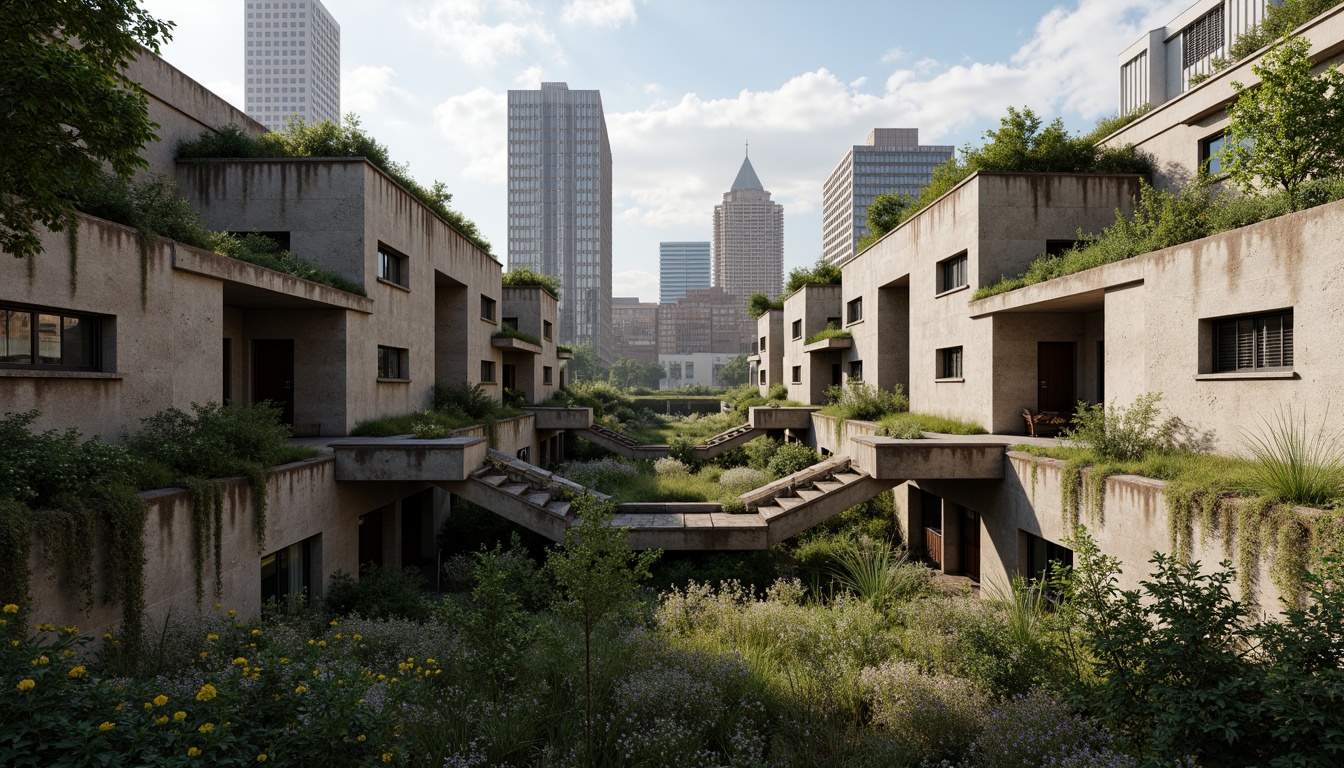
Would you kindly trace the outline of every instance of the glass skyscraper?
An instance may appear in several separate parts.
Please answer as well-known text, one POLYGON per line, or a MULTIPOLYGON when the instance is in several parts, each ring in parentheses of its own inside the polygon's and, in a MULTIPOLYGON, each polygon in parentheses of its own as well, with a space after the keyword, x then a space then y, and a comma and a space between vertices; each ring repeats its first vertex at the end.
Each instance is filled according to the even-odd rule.
POLYGON ((245 112, 272 131, 282 130, 293 115, 310 122, 340 121, 340 26, 318 0, 291 0, 287 2, 259 2, 248 0, 245 4, 245 112))
POLYGON ((612 277, 612 158, 599 90, 570 90, 566 83, 542 83, 540 90, 510 90, 508 96, 508 268, 523 266, 558 278, 562 286, 559 307, 559 342, 563 344, 591 344, 602 361, 612 362, 611 303, 612 277))
POLYGON ((823 189, 823 259, 834 264, 855 254, 858 241, 867 234, 866 218, 868 205, 879 195, 891 191, 914 197, 930 182, 935 168, 952 157, 955 147, 948 145, 919 146, 918 128, 877 128, 870 133, 866 145, 854 145, 825 182, 823 189))
POLYGON ((711 242, 660 242, 659 276, 659 302, 665 304, 674 302, 686 295, 687 290, 709 288, 711 277, 711 242))

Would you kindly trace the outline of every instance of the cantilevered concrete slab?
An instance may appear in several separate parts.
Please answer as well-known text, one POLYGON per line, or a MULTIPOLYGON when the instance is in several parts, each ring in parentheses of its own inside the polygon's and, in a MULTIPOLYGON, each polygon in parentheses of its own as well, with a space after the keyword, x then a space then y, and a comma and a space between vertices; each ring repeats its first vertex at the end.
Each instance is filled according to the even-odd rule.
POLYGON ((420 481, 431 482, 464 480, 487 460, 488 442, 482 437, 424 440, 405 438, 349 438, 330 443, 336 459, 335 479, 339 481, 420 481))
POLYGON ((870 436, 851 438, 848 447, 854 466, 877 480, 890 481, 925 480, 991 480, 1004 478, 1005 438, 991 435, 983 438, 972 436, 953 438, 910 440, 870 436))

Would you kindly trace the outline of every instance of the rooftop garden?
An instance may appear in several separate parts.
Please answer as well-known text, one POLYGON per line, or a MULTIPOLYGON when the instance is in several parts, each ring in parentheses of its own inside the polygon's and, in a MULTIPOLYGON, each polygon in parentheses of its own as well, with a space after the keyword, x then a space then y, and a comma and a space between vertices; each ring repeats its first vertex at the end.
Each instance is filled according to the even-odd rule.
POLYGON ((455 430, 471 426, 482 426, 493 444, 493 427, 496 422, 521 415, 522 410, 493 399, 479 384, 455 386, 436 383, 433 389, 431 408, 413 413, 360 421, 350 432, 351 436, 364 437, 390 437, 409 434, 418 439, 442 439, 450 437, 455 430))
POLYGON ((833 324, 828 324, 826 328, 808 336, 805 340, 805 345, 809 345, 821 341, 829 339, 852 339, 852 332, 842 329, 833 324))
MULTIPOLYGON (((361 296, 366 295, 363 286, 303 261, 268 237, 256 233, 242 234, 210 231, 181 195, 175 183, 161 176, 154 176, 137 184, 111 174, 102 174, 97 182, 82 189, 76 207, 88 214, 138 229, 151 237, 159 236, 361 296)), ((145 292, 147 243, 142 243, 142 301, 146 299, 145 292)))
POLYGON ((538 287, 547 291, 550 295, 558 300, 560 296, 560 281, 557 277, 536 272, 525 266, 516 266, 501 275, 501 282, 504 287, 538 287))
POLYGON ((827 404, 819 411, 824 415, 835 417, 837 438, 843 434, 843 423, 848 420, 875 422, 881 427, 877 435, 906 439, 922 439, 924 431, 960 435, 985 434, 986 430, 978 424, 949 418, 909 412, 909 401, 899 385, 892 390, 883 390, 859 379, 850 379, 847 386, 832 386, 827 391, 827 404))
POLYGON ((320 158, 364 158, 391 177, 452 228, 492 256, 490 243, 482 236, 474 223, 450 207, 452 196, 438 180, 427 189, 411 176, 408 164, 391 161, 389 149, 362 130, 357 116, 348 113, 340 124, 329 121, 309 123, 298 117, 293 118, 283 131, 252 137, 236 125, 225 126, 217 131, 203 131, 197 139, 180 143, 177 149, 178 158, 218 159, 311 157, 320 158))
MULTIPOLYGON (((1266 5, 1264 20, 1238 35, 1229 47, 1227 56, 1213 59, 1213 74, 1218 73, 1244 60, 1266 46, 1280 40, 1307 22, 1341 4, 1341 0, 1282 0, 1282 2, 1266 5)), ((1193 87, 1213 75, 1201 73, 1191 76, 1189 84, 1193 87)))
POLYGON ((1304 209, 1344 199, 1344 128, 1337 116, 1344 110, 1344 76, 1333 67, 1314 78, 1306 40, 1288 39, 1269 52, 1253 69, 1263 82, 1252 90, 1234 82, 1240 97, 1230 109, 1231 119, 1223 149, 1215 158, 1224 173, 1214 178, 1205 167, 1194 181, 1174 193, 1144 185, 1131 215, 1117 211, 1115 223, 1098 234, 1079 233, 1079 243, 1061 255, 1042 254, 1020 276, 1003 276, 997 283, 977 289, 973 301, 1242 227, 1304 209))
POLYGON ((766 312, 776 309, 783 309, 783 299, 805 286, 812 285, 839 285, 843 276, 839 266, 830 264, 820 257, 815 264, 809 267, 797 267, 791 270, 786 277, 784 289, 778 298, 772 300, 767 294, 754 294, 748 298, 748 313, 753 317, 758 317, 766 312))
POLYGON ((535 336, 521 331, 515 328, 505 326, 493 334, 491 338, 510 338, 515 339, 537 346, 541 346, 541 340, 535 336))

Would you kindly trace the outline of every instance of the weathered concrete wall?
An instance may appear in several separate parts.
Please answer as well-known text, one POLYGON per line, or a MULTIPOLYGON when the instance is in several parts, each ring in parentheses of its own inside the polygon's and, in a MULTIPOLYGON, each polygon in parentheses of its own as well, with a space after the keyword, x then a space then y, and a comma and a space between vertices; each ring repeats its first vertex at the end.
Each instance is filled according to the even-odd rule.
MULTIPOLYGON (((268 505, 265 552, 270 553, 312 537, 318 537, 312 561, 314 592, 319 595, 335 570, 357 572, 359 516, 393 504, 426 486, 413 483, 339 483, 334 480, 334 459, 325 457, 277 468, 267 485, 268 505)), ((152 623, 172 611, 179 614, 198 610, 195 598, 195 568, 192 544, 194 537, 192 505, 187 491, 169 489, 144 494, 150 508, 145 534, 147 615, 152 623)), ((261 606, 260 559, 254 529, 255 515, 250 487, 242 478, 224 481, 222 592, 218 600, 225 608, 236 609, 243 618, 258 615, 261 606)), ((43 558, 39 539, 30 558, 33 621, 77 626, 95 634, 120 621, 120 605, 103 605, 100 585, 96 605, 86 614, 79 593, 58 579, 43 558)), ((215 564, 212 545, 207 550, 203 571, 204 599, 201 607, 207 610, 217 601, 213 593, 215 564)), ((99 573, 104 566, 101 533, 97 544, 99 573)))
POLYGON ((521 360, 518 370, 518 385, 530 403, 538 403, 549 399, 559 388, 561 362, 557 357, 556 330, 558 326, 558 302, 552 295, 539 287, 503 287, 501 309, 503 318, 517 318, 519 331, 529 334, 540 340, 542 352, 531 359, 521 360), (549 337, 546 332, 548 327, 550 331, 549 337))
POLYGON ((824 402, 826 390, 832 385, 832 365, 840 362, 837 354, 810 354, 803 351, 807 337, 826 329, 829 319, 842 321, 841 285, 807 285, 785 298, 782 322, 785 336, 783 351, 785 373, 784 379, 789 388, 789 398, 804 403, 820 404, 824 402), (792 370, 794 366, 801 366, 800 382, 793 381, 792 370), (793 329, 796 322, 801 322, 800 333, 795 336, 793 329))
POLYGON ((762 396, 766 396, 773 385, 787 382, 787 372, 783 367, 785 335, 783 310, 771 310, 762 314, 757 320, 758 348, 764 339, 764 352, 759 353, 758 376, 756 383, 759 387, 762 396), (760 372, 764 372, 764 377, 759 376, 760 372))

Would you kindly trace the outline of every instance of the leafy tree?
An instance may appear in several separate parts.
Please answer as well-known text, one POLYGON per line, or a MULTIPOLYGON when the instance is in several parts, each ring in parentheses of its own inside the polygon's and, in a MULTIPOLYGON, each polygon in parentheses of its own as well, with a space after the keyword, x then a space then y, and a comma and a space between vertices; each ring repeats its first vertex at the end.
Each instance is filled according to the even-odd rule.
POLYGON ((560 283, 557 277, 537 272, 525 266, 513 266, 501 276, 502 285, 509 287, 541 287, 553 296, 558 299, 560 295, 560 283))
MULTIPOLYGON (((474 579, 476 583, 471 593, 470 608, 460 616, 463 635, 478 652, 470 656, 470 663, 490 681, 493 702, 498 703, 505 687, 517 672, 521 661, 535 634, 533 625, 525 613, 520 599, 510 580, 510 573, 505 561, 510 557, 498 542, 493 549, 483 549, 475 553, 474 579)), ((511 551, 522 551, 520 542, 515 534, 511 551)), ((531 563, 524 556, 520 561, 531 563)))
POLYGON ((745 356, 739 356, 732 359, 721 368, 719 374, 720 383, 725 386, 733 387, 746 383, 750 372, 745 356))
POLYGON ((83 188, 96 182, 104 167, 125 178, 148 164, 139 154, 158 126, 148 118, 146 95, 140 86, 126 76, 125 69, 144 47, 157 54, 160 43, 169 39, 173 24, 155 19, 134 0, 110 3, 91 0, 17 0, 0 4, 0 50, 5 51, 5 65, 0 68, 0 231, 0 248, 18 258, 34 257, 41 249, 35 225, 61 231, 74 213, 74 200, 83 188))
POLYGON ((1333 64, 1319 77, 1313 76, 1308 40, 1289 37, 1268 53, 1252 69, 1262 82, 1252 89, 1234 81, 1239 98, 1230 112, 1231 117, 1221 157, 1229 178, 1245 191, 1254 191, 1260 183, 1282 187, 1292 211, 1302 208, 1301 187, 1308 179, 1340 174, 1344 169, 1344 76, 1333 64))
POLYGON ((788 295, 807 285, 818 285, 841 284, 842 272, 839 266, 828 263, 820 257, 812 267, 797 267, 790 271, 785 282, 784 294, 788 295))
POLYGON ((605 380, 607 375, 591 343, 586 342, 572 347, 574 357, 569 366, 572 382, 605 380))
POLYGON ((557 611, 578 624, 584 636, 584 707, 585 762, 591 766, 593 760, 592 722, 593 715, 592 670, 592 636, 599 623, 633 601, 639 583, 650 576, 650 569, 662 551, 635 552, 629 548, 627 529, 613 525, 617 505, 589 495, 573 498, 571 504, 579 519, 567 530, 564 545, 548 553, 545 567, 556 580, 558 589, 557 611))
POLYGON ((783 308, 782 300, 772 299, 766 294, 762 293, 751 294, 748 300, 747 306, 748 312, 752 317, 758 317, 771 310, 783 308))
POLYGON ((866 213, 866 223, 870 235, 879 238, 894 229, 902 220, 902 214, 912 201, 910 197, 893 191, 879 194, 868 207, 866 213))
POLYGON ((1246 58, 1260 49, 1283 37, 1313 18, 1340 4, 1340 0, 1282 0, 1267 7, 1264 21, 1238 36, 1231 45, 1228 57, 1217 62, 1216 69, 1221 70, 1236 62, 1246 58))

